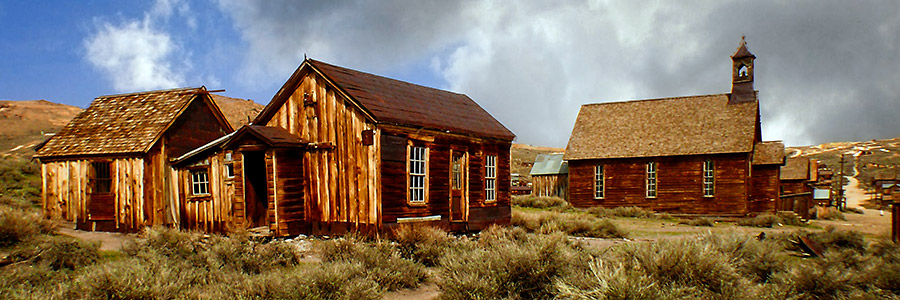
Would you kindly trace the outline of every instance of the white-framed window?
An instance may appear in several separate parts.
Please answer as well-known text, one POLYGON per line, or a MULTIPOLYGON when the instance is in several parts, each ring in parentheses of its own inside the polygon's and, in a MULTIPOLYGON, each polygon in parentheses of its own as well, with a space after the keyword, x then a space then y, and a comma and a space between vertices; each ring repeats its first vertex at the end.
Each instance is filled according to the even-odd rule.
POLYGON ((428 148, 423 147, 409 146, 408 169, 408 199, 410 203, 426 203, 427 191, 427 182, 428 184, 427 172, 428 148))
POLYGON ((595 166, 594 181, 594 199, 603 199, 605 195, 604 196, 605 190, 605 185, 604 166, 599 164, 595 166))
POLYGON ((711 160, 705 160, 703 164, 703 191, 704 197, 713 197, 715 190, 714 186, 715 184, 715 179, 714 162, 711 160))
POLYGON ((655 198, 657 195, 657 163, 652 161, 647 163, 646 172, 646 198, 655 198))
POLYGON ((206 169, 197 169, 190 171, 191 179, 191 187, 192 195, 209 195, 209 180, 208 173, 206 169))
POLYGON ((497 155, 487 155, 485 158, 485 201, 495 201, 497 192, 496 187, 496 173, 497 155))
POLYGON ((226 178, 231 179, 234 177, 234 163, 231 151, 226 151, 224 155, 224 171, 226 178))

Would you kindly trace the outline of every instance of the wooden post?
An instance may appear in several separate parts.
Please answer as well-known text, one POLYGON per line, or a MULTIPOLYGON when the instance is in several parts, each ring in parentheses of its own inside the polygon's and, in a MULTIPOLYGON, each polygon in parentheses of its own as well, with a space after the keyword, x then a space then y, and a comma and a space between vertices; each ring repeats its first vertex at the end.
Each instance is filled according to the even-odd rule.
POLYGON ((892 225, 892 240, 896 243, 900 243, 900 201, 894 199, 891 211, 892 225))

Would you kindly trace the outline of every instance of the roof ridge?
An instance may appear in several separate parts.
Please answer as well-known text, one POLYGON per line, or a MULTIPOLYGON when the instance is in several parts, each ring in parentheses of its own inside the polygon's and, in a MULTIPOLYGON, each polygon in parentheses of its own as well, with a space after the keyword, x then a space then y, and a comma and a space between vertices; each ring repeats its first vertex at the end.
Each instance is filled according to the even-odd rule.
POLYGON ((368 75, 382 78, 394 81, 407 85, 417 86, 437 91, 461 95, 468 97, 466 94, 433 87, 427 86, 420 84, 413 83, 402 80, 389 77, 372 73, 367 72, 348 68, 317 60, 311 58, 307 58, 307 60, 314 62, 328 65, 332 67, 340 69, 353 71, 359 73, 368 75))
POLYGON ((582 104, 582 106, 590 106, 607 105, 627 103, 643 102, 662 101, 682 99, 693 98, 705 97, 716 96, 726 96, 732 93, 719 93, 717 94, 693 95, 685 96, 681 96, 661 98, 635 99, 631 100, 617 101, 606 102, 592 103, 582 104))
POLYGON ((143 94, 155 93, 168 92, 183 90, 191 90, 203 88, 202 87, 186 87, 166 89, 144 91, 128 93, 118 94, 114 94, 98 96, 97 99, 102 98, 118 97, 134 95, 143 94))

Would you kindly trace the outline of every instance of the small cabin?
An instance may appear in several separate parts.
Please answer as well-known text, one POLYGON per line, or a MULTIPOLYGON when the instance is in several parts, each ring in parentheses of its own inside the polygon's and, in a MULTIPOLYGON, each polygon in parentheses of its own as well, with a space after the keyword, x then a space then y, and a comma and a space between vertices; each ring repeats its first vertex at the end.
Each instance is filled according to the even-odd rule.
POLYGON ((659 212, 696 215, 737 216, 760 213, 774 213, 780 189, 780 166, 784 164, 784 145, 780 142, 762 141, 759 101, 753 88, 755 55, 751 54, 742 40, 732 59, 732 93, 590 104, 581 107, 563 158, 568 161, 569 177, 569 202, 576 207, 604 207, 635 206, 659 212))
POLYGON ((43 212, 46 217, 63 219, 75 222, 77 229, 107 231, 136 231, 146 226, 159 225, 179 227, 183 207, 180 202, 176 173, 170 160, 231 132, 232 128, 209 94, 205 87, 154 91, 98 97, 55 135, 38 148, 35 157, 40 160, 42 167, 42 192, 43 212))
POLYGON ((510 147, 515 135, 466 95, 422 86, 341 67, 306 58, 250 126, 241 127, 233 134, 207 144, 176 159, 189 215, 195 215, 192 226, 200 228, 251 228, 279 236, 302 234, 337 234, 350 231, 365 234, 378 234, 404 224, 436 226, 455 231, 479 230, 494 224, 508 224, 510 220, 510 147))
POLYGON ((564 161, 562 152, 553 154, 538 154, 536 158, 530 173, 532 180, 532 195, 537 196, 557 197, 567 199, 568 185, 568 163, 564 161))
POLYGON ((777 206, 777 211, 793 211, 806 220, 810 217, 809 212, 813 205, 813 189, 812 184, 815 180, 814 175, 816 171, 814 162, 815 160, 804 157, 792 157, 786 159, 785 165, 781 167, 781 193, 780 200, 777 206))

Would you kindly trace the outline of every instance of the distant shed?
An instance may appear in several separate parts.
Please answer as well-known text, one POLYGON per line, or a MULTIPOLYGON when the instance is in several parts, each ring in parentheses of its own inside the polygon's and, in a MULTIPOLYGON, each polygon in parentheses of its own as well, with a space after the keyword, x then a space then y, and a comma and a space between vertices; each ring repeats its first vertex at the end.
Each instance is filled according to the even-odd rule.
POLYGON ((776 208, 780 211, 792 211, 804 218, 809 218, 809 211, 813 205, 813 189, 811 184, 813 180, 810 175, 815 173, 809 169, 813 166, 812 160, 806 157, 793 157, 787 159, 784 166, 781 167, 781 196, 776 208))
POLYGON ((530 172, 532 179, 532 195, 539 196, 544 196, 559 197, 564 199, 568 199, 568 163, 564 161, 562 152, 554 154, 538 154, 530 172))

